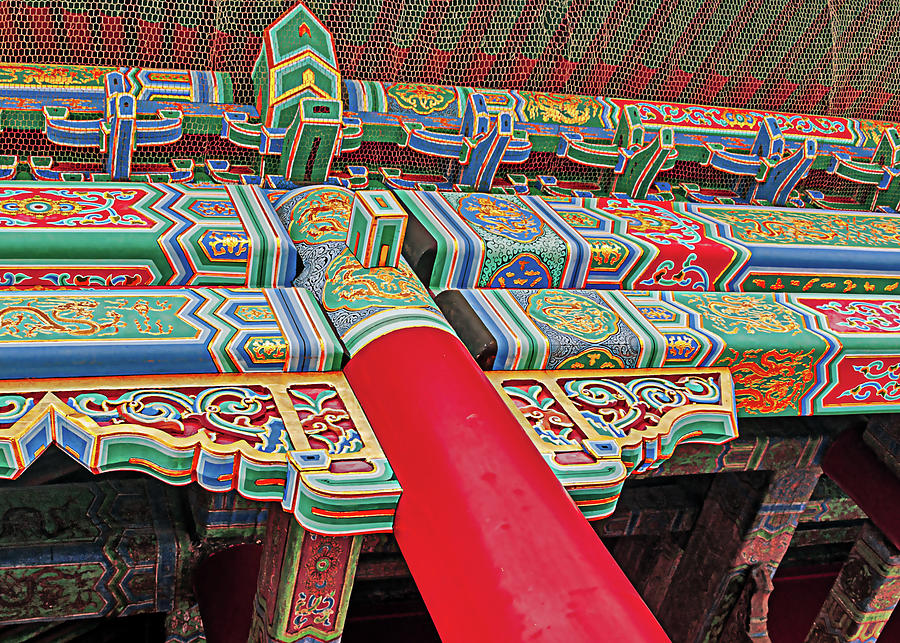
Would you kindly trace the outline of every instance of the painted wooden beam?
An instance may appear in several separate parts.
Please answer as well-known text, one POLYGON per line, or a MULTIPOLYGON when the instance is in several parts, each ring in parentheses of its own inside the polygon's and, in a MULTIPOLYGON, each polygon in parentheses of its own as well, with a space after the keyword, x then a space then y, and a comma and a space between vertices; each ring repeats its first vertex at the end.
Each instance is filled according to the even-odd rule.
POLYGON ((99 617, 114 617, 145 613, 169 612, 174 607, 178 572, 189 553, 177 533, 182 529, 172 511, 176 503, 163 485, 145 480, 99 480, 95 482, 4 489, 0 501, 0 575, 4 580, 0 592, 0 623, 8 624, 99 617))
POLYGON ((448 290, 437 295, 435 299, 459 336, 485 370, 529 370, 607 368, 729 367, 735 384, 738 415, 763 417, 896 411, 900 402, 893 393, 896 369, 900 368, 900 301, 887 295, 741 293, 686 291, 672 292, 497 288, 448 290))
POLYGON ((670 533, 679 533, 690 531, 700 512, 700 500, 677 484, 648 487, 635 487, 632 483, 624 487, 615 511, 606 519, 592 522, 593 529, 602 537, 641 536, 659 536, 670 533))
POLYGON ((621 290, 683 290, 745 292, 803 292, 816 295, 846 293, 891 295, 900 283, 896 245, 889 232, 897 225, 895 214, 768 206, 731 206, 714 203, 692 203, 604 197, 592 199, 526 195, 396 191, 397 196, 419 224, 404 246, 404 253, 423 282, 433 290, 480 288, 595 288, 621 290))
POLYGON ((0 347, 0 374, 4 379, 209 373, 326 371, 338 369, 345 352, 309 292, 299 289, 164 288, 150 291, 143 289, 124 289, 0 292, 0 347))
POLYGON ((283 227, 262 189, 248 186, 216 186, 204 187, 142 183, 57 183, 18 181, 0 183, 0 227, 5 233, 0 241, 0 288, 34 289, 101 288, 134 288, 152 286, 207 286, 288 287, 297 272, 297 255, 283 227))
POLYGON ((749 429, 753 420, 741 421, 742 434, 738 439, 718 445, 688 444, 679 448, 672 457, 657 469, 649 471, 638 477, 660 477, 748 471, 771 471, 786 468, 808 468, 819 465, 830 442, 829 432, 811 428, 792 427, 787 431, 771 431, 773 420, 767 419, 763 428, 757 421, 756 430, 749 429))

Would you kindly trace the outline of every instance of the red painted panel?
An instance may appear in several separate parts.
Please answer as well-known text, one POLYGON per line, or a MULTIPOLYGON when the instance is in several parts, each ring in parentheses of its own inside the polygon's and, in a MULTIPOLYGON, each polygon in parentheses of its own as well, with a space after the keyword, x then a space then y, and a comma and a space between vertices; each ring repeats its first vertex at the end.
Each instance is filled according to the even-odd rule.
POLYGON ((779 570, 773 579, 774 589, 770 597, 767 622, 769 635, 772 643, 803 643, 823 603, 827 597, 840 569, 840 564, 799 569, 779 570))
MULTIPOLYGON (((767 622, 769 637, 773 643, 804 643, 822 604, 827 597, 841 568, 841 564, 825 565, 795 569, 779 569, 774 578, 774 590, 770 597, 767 622)), ((895 643, 900 641, 900 611, 896 610, 878 639, 882 643, 895 643)))
MULTIPOLYGON (((242 544, 215 553, 199 564, 195 572, 195 591, 207 640, 211 643, 244 643, 248 640, 253 612, 262 546, 255 544, 242 544)), ((274 503, 271 510, 281 510, 274 503)))

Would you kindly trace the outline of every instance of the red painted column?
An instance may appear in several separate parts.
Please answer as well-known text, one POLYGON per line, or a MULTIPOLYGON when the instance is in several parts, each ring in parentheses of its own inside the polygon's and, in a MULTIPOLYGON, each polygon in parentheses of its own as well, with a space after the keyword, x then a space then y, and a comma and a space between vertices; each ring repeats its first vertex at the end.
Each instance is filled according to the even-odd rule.
POLYGON ((404 489, 396 512, 395 535, 443 642, 621 642, 669 641, 664 632, 462 344, 451 334, 431 328, 408 328, 389 333, 364 347, 343 369, 404 489))

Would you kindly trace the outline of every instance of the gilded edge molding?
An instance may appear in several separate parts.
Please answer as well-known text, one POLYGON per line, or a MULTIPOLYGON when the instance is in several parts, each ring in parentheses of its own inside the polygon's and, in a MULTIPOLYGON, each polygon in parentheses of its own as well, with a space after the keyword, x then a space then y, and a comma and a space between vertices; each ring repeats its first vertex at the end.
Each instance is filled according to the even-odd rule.
MULTIPOLYGON (((94 473, 122 470, 141 471, 174 486, 195 482, 214 493, 235 490, 251 500, 277 501, 306 529, 320 534, 343 535, 391 531, 396 507, 402 490, 355 396, 341 373, 163 376, 8 381, 0 383, 0 478, 15 479, 53 443, 94 473)), ((674 369, 563 371, 498 371, 486 373, 531 440, 586 517, 596 520, 612 514, 626 477, 656 468, 680 443, 724 443, 738 436, 732 377, 727 369, 674 369)))
POLYGON ((723 368, 680 369, 529 371, 494 371, 485 373, 552 470, 586 517, 596 519, 607 517, 613 512, 625 480, 629 475, 654 469, 671 456, 679 444, 720 444, 738 437, 737 415, 731 373, 723 368))
POLYGON ((149 376, 39 380, 13 380, 0 382, 0 478, 17 478, 53 443, 94 473, 122 470, 141 471, 174 486, 194 482, 215 493, 234 489, 251 500, 278 501, 305 528, 316 533, 339 535, 390 531, 401 490, 365 416, 341 372, 304 374, 149 376))

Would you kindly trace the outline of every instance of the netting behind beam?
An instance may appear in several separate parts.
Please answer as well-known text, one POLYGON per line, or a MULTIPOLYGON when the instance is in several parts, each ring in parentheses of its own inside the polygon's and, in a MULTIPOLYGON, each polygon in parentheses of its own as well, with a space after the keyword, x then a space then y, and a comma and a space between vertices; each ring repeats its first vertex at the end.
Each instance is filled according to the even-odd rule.
POLYGON ((312 7, 335 33, 339 58, 347 77, 539 90, 866 117, 900 118, 900 33, 900 4, 894 0, 459 0, 450 3, 439 0, 316 0, 312 7))
MULTIPOLYGON (((310 0, 308 6, 334 32, 342 73, 350 78, 540 90, 900 120, 900 4, 894 0, 391 0, 310 0)), ((206 69, 236 73, 236 100, 250 103, 252 92, 249 77, 264 28, 293 3, 287 0, 5 0, 0 3, 0 34, 4 62, 81 64, 206 69)))
POLYGON ((0 42, 4 44, 0 59, 7 63, 53 63, 82 65, 151 67, 173 69, 196 69, 235 72, 237 102, 252 103, 252 85, 249 75, 260 48, 262 31, 292 4, 291 0, 264 0, 258 1, 228 0, 3 0, 0 4, 0 42))

